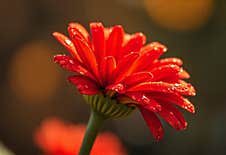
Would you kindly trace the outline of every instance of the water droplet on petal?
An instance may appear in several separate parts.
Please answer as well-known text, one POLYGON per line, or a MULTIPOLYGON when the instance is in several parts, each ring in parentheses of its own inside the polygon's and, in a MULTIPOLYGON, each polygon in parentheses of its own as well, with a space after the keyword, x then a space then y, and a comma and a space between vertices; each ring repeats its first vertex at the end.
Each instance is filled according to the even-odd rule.
POLYGON ((71 40, 67 39, 66 41, 65 39, 65 43, 68 45, 71 45, 72 44, 71 40))
POLYGON ((66 64, 66 61, 64 60, 60 60, 59 64, 60 63, 62 65, 66 64))
POLYGON ((175 115, 173 114, 175 113, 171 112, 169 113, 171 117, 175 115))
POLYGON ((154 47, 154 50, 158 50, 158 47, 154 47))
POLYGON ((70 64, 74 64, 73 60, 69 60, 69 62, 70 64))
POLYGON ((125 88, 123 84, 119 83, 119 84, 113 86, 112 89, 113 90, 119 93, 125 93, 125 88))
POLYGON ((143 95, 141 99, 143 103, 149 104, 150 103, 150 99, 148 98, 144 95, 143 95))

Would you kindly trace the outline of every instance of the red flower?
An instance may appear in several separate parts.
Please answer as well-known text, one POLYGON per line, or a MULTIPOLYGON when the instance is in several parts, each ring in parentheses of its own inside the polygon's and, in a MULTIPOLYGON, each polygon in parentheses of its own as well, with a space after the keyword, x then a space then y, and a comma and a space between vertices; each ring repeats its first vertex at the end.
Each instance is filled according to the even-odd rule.
MULTIPOLYGON (((42 122, 41 126, 37 130, 34 135, 34 139, 37 144, 45 153, 45 154, 52 155, 74 155, 78 154, 83 137, 85 133, 85 126, 83 125, 78 125, 66 124, 62 121, 53 117, 42 122)), ((95 142, 92 150, 91 151, 91 155, 126 155, 126 152, 122 145, 120 141, 116 136, 109 132, 106 132, 99 134, 95 142)))
POLYGON ((124 32, 122 26, 118 25, 110 28, 106 28, 100 23, 91 23, 90 25, 91 37, 84 27, 77 23, 69 23, 68 30, 70 39, 62 34, 57 32, 53 33, 57 40, 70 52, 71 56, 61 55, 56 55, 53 60, 66 70, 77 73, 77 74, 69 77, 68 79, 72 84, 76 85, 78 90, 81 94, 92 95, 102 93, 115 99, 120 103, 135 106, 140 110, 152 134, 157 141, 163 138, 163 129, 160 121, 156 115, 161 117, 177 130, 181 130, 186 128, 187 124, 182 114, 174 105, 176 105, 188 111, 193 113, 195 112, 194 107, 190 101, 183 96, 195 96, 195 90, 193 86, 183 80, 190 77, 188 73, 181 68, 182 60, 177 58, 170 58, 158 59, 162 54, 167 51, 167 48, 163 45, 157 42, 153 42, 145 45, 146 39, 145 35, 141 33, 136 33, 131 35, 124 32))

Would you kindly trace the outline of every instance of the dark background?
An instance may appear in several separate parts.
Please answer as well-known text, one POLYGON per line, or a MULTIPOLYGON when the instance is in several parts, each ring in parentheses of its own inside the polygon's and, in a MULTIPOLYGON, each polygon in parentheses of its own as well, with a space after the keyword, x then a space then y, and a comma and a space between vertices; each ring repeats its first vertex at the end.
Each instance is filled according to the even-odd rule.
POLYGON ((74 123, 86 123, 89 116, 89 109, 75 88, 66 82, 67 73, 52 62, 52 56, 57 53, 66 51, 51 36, 52 32, 57 31, 66 33, 67 22, 77 21, 88 28, 90 21, 102 21, 106 27, 117 24, 122 24, 128 33, 140 31, 147 35, 149 41, 159 41, 167 45, 169 52, 164 56, 183 58, 185 67, 191 75, 190 81, 194 84, 197 90, 197 96, 191 99, 196 107, 196 114, 184 113, 189 125, 187 130, 176 132, 164 122, 165 138, 159 143, 155 143, 142 119, 138 112, 123 120, 109 121, 104 124, 103 130, 109 130, 118 135, 127 149, 130 155, 169 154, 175 155, 179 154, 188 155, 202 154, 209 155, 215 154, 220 155, 226 154, 226 91, 226 84, 225 80, 226 70, 226 52, 225 48, 226 42, 226 1, 222 0, 148 0, 144 4, 142 0, 59 0, 41 0, 37 1, 27 0, 1 0, 0 7, 0 96, 0 140, 17 155, 33 155, 40 154, 40 150, 33 144, 32 134, 42 120, 51 116, 56 116, 74 123))

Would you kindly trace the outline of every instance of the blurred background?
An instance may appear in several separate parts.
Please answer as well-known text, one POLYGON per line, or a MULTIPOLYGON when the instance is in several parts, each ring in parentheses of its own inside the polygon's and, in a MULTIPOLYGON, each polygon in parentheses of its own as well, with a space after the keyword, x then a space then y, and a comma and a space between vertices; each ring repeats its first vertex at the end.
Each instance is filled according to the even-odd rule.
POLYGON ((104 0, 41 0, 37 1, 25 0, 0 0, 0 35, 1 39, 0 48, 0 141, 8 148, 17 155, 37 155, 42 153, 33 142, 33 132, 45 118, 55 116, 74 123, 87 123, 90 109, 76 89, 66 81, 67 73, 53 63, 52 58, 55 53, 66 53, 65 49, 54 40, 50 33, 57 31, 66 33, 67 23, 74 21, 79 22, 87 28, 92 21, 101 21, 106 26, 122 24, 128 33, 140 31, 147 35, 148 41, 159 41, 167 45, 169 52, 164 56, 183 58, 184 66, 192 76, 190 80, 197 88, 197 96, 191 99, 196 107, 196 114, 190 114, 184 111, 185 117, 189 124, 187 130, 178 132, 173 130, 168 124, 164 123, 165 135, 164 139, 158 143, 154 141, 140 114, 136 112, 126 119, 105 122, 103 130, 111 131, 119 137, 128 151, 128 155, 148 155, 155 154, 162 155, 169 154, 175 155, 179 154, 188 155, 204 154, 209 155, 215 154, 220 155, 226 154, 226 91, 226 63, 225 59, 226 55, 225 45, 226 41, 226 0, 220 0, 114 0, 110 1, 104 0))

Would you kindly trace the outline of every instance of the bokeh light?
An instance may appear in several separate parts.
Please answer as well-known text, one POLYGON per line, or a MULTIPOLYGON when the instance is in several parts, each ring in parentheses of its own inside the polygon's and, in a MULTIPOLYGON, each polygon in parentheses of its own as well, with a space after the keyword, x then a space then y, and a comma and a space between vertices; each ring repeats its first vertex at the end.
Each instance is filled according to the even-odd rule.
POLYGON ((26 102, 32 101, 39 102, 49 99, 55 94, 60 84, 61 80, 60 81, 61 74, 52 60, 53 52, 47 42, 35 41, 26 44, 17 51, 13 57, 11 61, 10 69, 9 74, 9 80, 11 88, 17 97, 26 102))
POLYGON ((165 28, 172 30, 186 31, 191 30, 197 29, 206 24, 213 12, 214 8, 214 0, 169 0, 171 1, 165 0, 144 0, 145 7, 151 19, 159 25, 165 28))
POLYGON ((9 150, 8 151, 8 147, 7 149, 0 141, 0 155, 16 155, 14 153, 9 150))
MULTIPOLYGON (((62 120, 58 118, 50 117, 44 120, 34 133, 34 140, 37 145, 42 149, 45 154, 60 155, 73 155, 78 153, 85 133, 86 127, 85 125, 81 124, 76 124, 66 123, 62 120)), ((97 137, 90 153, 90 155, 127 155, 127 152, 125 148, 120 140, 117 136, 110 132, 101 132, 97 137)))

